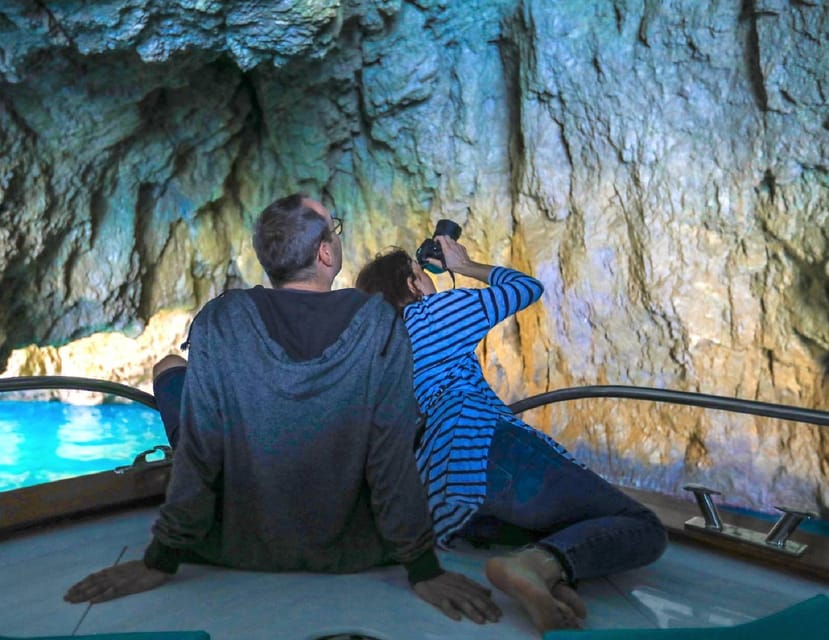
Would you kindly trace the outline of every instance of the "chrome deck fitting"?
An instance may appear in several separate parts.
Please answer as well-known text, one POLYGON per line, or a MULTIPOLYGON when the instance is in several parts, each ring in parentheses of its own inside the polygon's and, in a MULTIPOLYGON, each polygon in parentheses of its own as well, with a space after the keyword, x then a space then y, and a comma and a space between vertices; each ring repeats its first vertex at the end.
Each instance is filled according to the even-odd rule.
POLYGON ((166 445, 158 445, 150 449, 146 450, 138 454, 130 465, 126 465, 117 467, 113 470, 116 474, 123 474, 130 471, 156 465, 171 462, 173 454, 171 447, 166 445), (160 459, 149 459, 149 456, 159 452, 163 457, 160 459))
POLYGON ((691 518, 684 523, 685 528, 762 547, 797 557, 802 555, 809 545, 787 540, 803 519, 818 518, 816 513, 780 506, 774 506, 782 514, 772 527, 768 533, 723 523, 711 495, 722 495, 719 491, 697 484, 687 484, 682 489, 693 492, 702 515, 691 518))

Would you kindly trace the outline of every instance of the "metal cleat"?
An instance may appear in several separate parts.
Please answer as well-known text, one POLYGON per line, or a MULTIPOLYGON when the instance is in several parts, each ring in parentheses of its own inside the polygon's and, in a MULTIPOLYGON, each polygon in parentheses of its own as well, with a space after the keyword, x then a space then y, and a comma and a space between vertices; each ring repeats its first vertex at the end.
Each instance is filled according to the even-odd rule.
POLYGON ((705 524, 705 528, 718 531, 722 531, 723 527, 718 511, 710 495, 721 495, 721 492, 698 484, 686 484, 683 489, 693 492, 704 519, 705 524))
POLYGON ((116 467, 113 471, 117 474, 122 474, 130 470, 134 470, 167 462, 172 460, 172 448, 166 445, 157 445, 151 449, 143 451, 136 456, 130 465, 116 467), (148 460, 148 456, 157 452, 163 453, 163 457, 159 460, 148 460))
POLYGON ((794 531, 803 519, 808 519, 817 518, 817 514, 809 511, 801 511, 786 507, 776 506, 775 508, 783 513, 769 532, 765 539, 765 543, 770 546, 780 549, 784 549, 786 545, 795 544, 787 541, 788 538, 794 531))
POLYGON ((816 518, 817 514, 785 507, 774 506, 783 514, 767 534, 747 528, 723 523, 711 495, 722 495, 719 491, 696 484, 688 484, 682 488, 693 492, 703 517, 693 517, 685 522, 685 529, 702 531, 715 536, 722 537, 794 556, 801 556, 808 546, 788 539, 803 519, 816 518))

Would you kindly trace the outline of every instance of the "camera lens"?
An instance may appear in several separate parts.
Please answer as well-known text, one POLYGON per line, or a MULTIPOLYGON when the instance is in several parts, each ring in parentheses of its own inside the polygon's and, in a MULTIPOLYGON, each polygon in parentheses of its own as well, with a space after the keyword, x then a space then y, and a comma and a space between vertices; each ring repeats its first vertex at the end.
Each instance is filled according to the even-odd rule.
POLYGON ((445 235, 443 236, 448 236, 455 240, 459 239, 461 235, 461 226, 449 219, 442 219, 437 222, 434 236, 445 235))
POLYGON ((444 272, 444 269, 437 267, 428 261, 430 257, 443 263, 443 253, 440 245, 434 238, 438 236, 448 236, 457 241, 461 234, 461 227, 456 223, 451 220, 445 219, 440 219, 437 224, 432 238, 427 238, 416 251, 415 257, 419 265, 432 273, 439 274, 444 272))

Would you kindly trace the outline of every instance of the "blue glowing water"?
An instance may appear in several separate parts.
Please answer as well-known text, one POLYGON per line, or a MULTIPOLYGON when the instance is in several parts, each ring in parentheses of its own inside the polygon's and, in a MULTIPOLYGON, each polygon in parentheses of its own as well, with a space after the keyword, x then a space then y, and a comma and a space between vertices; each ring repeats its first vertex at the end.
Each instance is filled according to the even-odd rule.
POLYGON ((79 406, 55 402, 0 401, 0 492, 55 480, 109 470, 131 463, 136 455, 159 444, 169 444, 158 412, 138 404, 107 404, 91 406, 79 406))

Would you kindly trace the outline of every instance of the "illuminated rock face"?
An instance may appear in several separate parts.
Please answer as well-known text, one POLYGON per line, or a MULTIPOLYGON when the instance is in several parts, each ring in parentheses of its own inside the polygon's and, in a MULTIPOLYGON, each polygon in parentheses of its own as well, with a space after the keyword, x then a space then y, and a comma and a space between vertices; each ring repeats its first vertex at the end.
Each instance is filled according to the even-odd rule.
MULTIPOLYGON (((543 0, 287 2, 168 2, 168 6, 137 0, 69 10, 0 2, 0 360, 31 343, 53 348, 15 353, 6 375, 39 371, 94 375, 146 386, 152 360, 177 348, 182 318, 224 289, 263 281, 248 241, 252 219, 273 198, 298 189, 324 197, 345 219, 346 267, 337 284, 350 284, 360 264, 386 245, 415 248, 442 216, 463 224, 463 239, 476 259, 515 266, 537 275, 546 286, 543 302, 494 330, 481 349, 488 377, 507 401, 561 386, 627 384, 690 390, 820 408, 829 408, 825 370, 829 339, 829 110, 827 106, 829 11, 824 3, 553 3, 543 0), (122 332, 137 340, 106 344, 119 355, 115 366, 86 343, 55 347, 102 330, 122 332), (169 320, 169 345, 158 324, 169 320)), ((735 503, 768 509, 779 502, 807 506, 829 516, 829 431, 766 420, 631 402, 585 401, 527 414, 528 421, 556 436, 597 470, 626 484, 677 492, 686 481, 715 484, 735 503)))

